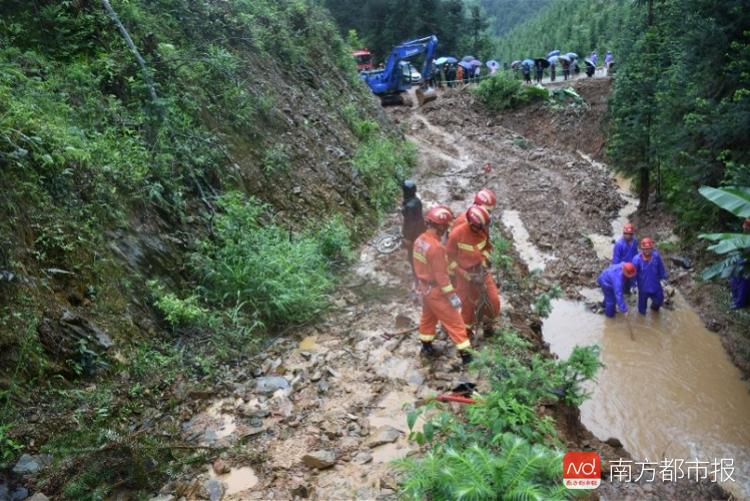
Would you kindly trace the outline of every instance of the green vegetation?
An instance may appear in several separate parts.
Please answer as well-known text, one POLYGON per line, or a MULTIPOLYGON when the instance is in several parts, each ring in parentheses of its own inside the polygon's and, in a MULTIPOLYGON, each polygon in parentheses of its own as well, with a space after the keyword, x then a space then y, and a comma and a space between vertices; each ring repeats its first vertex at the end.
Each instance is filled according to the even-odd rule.
POLYGON ((495 112, 499 112, 508 109, 514 109, 531 102, 545 100, 550 96, 546 89, 533 86, 526 86, 522 84, 520 80, 516 79, 504 72, 501 72, 494 76, 484 80, 472 90, 482 104, 489 110, 495 112))
POLYGON ((434 34, 439 38, 439 55, 456 55, 460 57, 465 54, 470 54, 483 59, 491 57, 492 47, 490 34, 488 29, 487 14, 478 3, 467 3, 461 0, 421 0, 417 2, 404 2, 396 0, 368 0, 357 2, 346 0, 320 0, 329 10, 340 28, 342 34, 352 45, 352 49, 367 47, 375 54, 376 62, 384 61, 393 46, 401 42, 434 34))
POLYGON ((750 109, 750 15, 745 2, 738 0, 650 0, 639 2, 620 35, 617 45, 618 69, 611 105, 612 129, 609 150, 617 167, 636 180, 640 196, 640 210, 647 210, 654 191, 658 201, 665 201, 677 217, 678 231, 693 236, 705 227, 730 227, 737 224, 700 196, 697 189, 701 186, 750 186, 750 162, 746 134, 750 109))
MULTIPOLYGON (((607 50, 612 50, 617 36, 629 12, 630 0, 551 0, 531 18, 504 34, 497 42, 497 54, 502 62, 507 62, 528 58, 546 57, 549 52, 556 49, 564 52, 576 52, 581 58, 586 57, 595 49, 599 55, 601 63, 607 50)), ((619 59, 619 52, 615 52, 615 56, 619 59)))
MULTIPOLYGON (((724 278, 750 275, 750 234, 746 233, 733 232, 727 233, 700 234, 699 238, 716 242, 707 249, 725 258, 703 271, 703 278, 707 280, 718 277, 724 278)), ((702 187, 699 191, 701 195, 723 209, 727 210, 736 216, 745 219, 750 218, 750 188, 746 187, 734 188, 730 187, 719 189, 708 187, 702 187)))
POLYGON ((515 498, 562 499, 575 495, 562 486, 562 455, 551 418, 540 416, 536 409, 543 402, 549 403, 559 400, 568 405, 578 405, 589 396, 581 384, 594 377, 600 366, 597 347, 576 347, 567 361, 547 359, 531 351, 529 342, 512 332, 503 331, 495 343, 478 354, 474 367, 485 374, 490 384, 490 392, 475 397, 477 404, 465 406, 465 415, 459 416, 450 411, 428 412, 424 410, 440 407, 435 402, 411 412, 407 419, 412 439, 427 446, 428 451, 424 458, 400 460, 397 464, 406 474, 401 493, 412 499, 510 499, 515 498), (422 430, 416 430, 415 425, 420 414, 424 419, 422 430))
POLYGON ((489 22, 493 35, 500 37, 518 25, 531 18, 541 9, 545 7, 552 0, 480 0, 480 4, 489 17, 489 22))

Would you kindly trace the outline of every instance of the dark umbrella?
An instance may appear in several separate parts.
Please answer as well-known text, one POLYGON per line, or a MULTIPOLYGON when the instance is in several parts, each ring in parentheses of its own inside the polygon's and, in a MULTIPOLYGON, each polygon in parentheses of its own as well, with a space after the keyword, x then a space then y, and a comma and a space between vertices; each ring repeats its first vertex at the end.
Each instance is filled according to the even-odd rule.
POLYGON ((561 50, 554 50, 550 52, 549 52, 547 56, 548 59, 554 56, 559 56, 561 52, 559 51, 561 50))
POLYGON ((585 58, 584 61, 586 65, 587 66, 594 67, 596 66, 589 58, 585 58))
POLYGON ((511 69, 515 69, 520 65, 522 61, 520 60, 513 60, 510 65, 511 69))
POLYGON ((546 68, 550 66, 550 63, 547 59, 543 58, 536 58, 534 61, 542 66, 542 68, 546 68))

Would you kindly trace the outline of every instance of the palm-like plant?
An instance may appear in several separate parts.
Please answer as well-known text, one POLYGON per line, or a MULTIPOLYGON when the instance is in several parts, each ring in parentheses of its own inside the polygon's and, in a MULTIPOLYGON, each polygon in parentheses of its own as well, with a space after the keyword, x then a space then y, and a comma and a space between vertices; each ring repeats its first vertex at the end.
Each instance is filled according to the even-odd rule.
POLYGON ((476 444, 460 450, 449 448, 432 451, 419 461, 409 459, 398 462, 401 468, 406 471, 408 479, 403 485, 402 494, 411 499, 491 500, 495 499, 512 500, 543 500, 566 499, 576 494, 562 485, 562 454, 540 445, 531 445, 523 439, 511 433, 504 433, 495 437, 496 449, 489 450, 476 444))
MULTIPOLYGON (((699 238, 716 242, 707 248, 719 255, 725 256, 723 260, 707 268, 703 273, 703 278, 707 280, 718 277, 725 278, 733 276, 750 276, 750 233, 711 233, 709 234, 700 234, 699 238)), ((704 186, 699 189, 700 194, 718 206, 741 218, 750 218, 750 187, 737 187, 715 188, 704 186)))

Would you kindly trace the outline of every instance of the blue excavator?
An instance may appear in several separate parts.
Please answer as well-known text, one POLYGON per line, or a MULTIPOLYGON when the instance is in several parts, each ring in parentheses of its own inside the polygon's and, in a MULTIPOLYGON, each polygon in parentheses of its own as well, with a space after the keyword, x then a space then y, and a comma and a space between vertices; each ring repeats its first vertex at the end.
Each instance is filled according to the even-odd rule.
POLYGON ((375 95, 379 97, 383 106, 395 104, 401 105, 405 103, 403 94, 411 88, 412 84, 410 59, 420 55, 424 55, 424 64, 421 72, 422 81, 416 93, 420 106, 437 98, 435 91, 428 84, 435 69, 433 61, 436 55, 438 40, 435 35, 426 37, 405 42, 393 47, 389 55, 384 68, 372 71, 361 72, 362 78, 367 84, 375 95))

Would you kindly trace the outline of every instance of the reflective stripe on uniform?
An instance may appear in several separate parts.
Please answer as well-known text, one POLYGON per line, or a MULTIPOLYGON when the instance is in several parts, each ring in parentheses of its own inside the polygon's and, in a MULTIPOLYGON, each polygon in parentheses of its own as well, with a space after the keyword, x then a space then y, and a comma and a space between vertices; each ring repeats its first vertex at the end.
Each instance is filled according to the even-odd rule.
POLYGON ((467 339, 467 340, 456 345, 456 349, 459 350, 465 350, 470 348, 471 346, 470 340, 467 339))
POLYGON ((483 249, 486 245, 487 241, 485 239, 477 244, 476 245, 476 249, 479 250, 483 249))
POLYGON ((441 290, 442 292, 447 293, 451 292, 455 289, 454 288, 452 284, 448 284, 448 285, 442 287, 441 290))
POLYGON ((491 260, 491 253, 487 251, 485 251, 482 253, 485 258, 489 260, 490 258, 491 260))
POLYGON ((434 333, 432 334, 419 333, 419 337, 420 341, 426 342, 430 342, 434 340, 436 336, 434 333))
POLYGON ((458 268, 458 263, 455 261, 453 261, 449 264, 448 269, 448 270, 452 272, 457 266, 458 268))
POLYGON ((422 263, 427 264, 427 260, 425 256, 420 253, 416 252, 414 252, 413 255, 413 257, 422 263))
POLYGON ((460 242, 456 244, 457 245, 459 249, 467 251, 474 251, 474 246, 472 245, 460 242))

